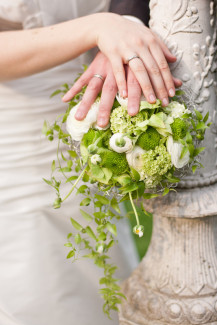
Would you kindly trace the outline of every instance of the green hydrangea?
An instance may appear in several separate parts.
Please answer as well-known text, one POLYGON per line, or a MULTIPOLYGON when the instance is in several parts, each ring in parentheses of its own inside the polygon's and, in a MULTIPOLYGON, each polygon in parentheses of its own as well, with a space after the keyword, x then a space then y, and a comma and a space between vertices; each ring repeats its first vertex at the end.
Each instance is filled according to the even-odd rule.
POLYGON ((137 131, 135 127, 136 127, 136 125, 144 120, 143 115, 140 111, 136 116, 131 117, 128 113, 126 108, 122 106, 119 106, 112 111, 110 119, 112 133, 116 133, 120 132, 121 133, 133 135, 137 135, 141 133, 141 131, 137 131))
POLYGON ((84 135, 82 139, 82 143, 86 146, 84 147, 87 147, 93 143, 99 136, 99 132, 91 128, 92 129, 88 129, 90 130, 85 134, 84 135))
POLYGON ((167 152, 166 147, 162 144, 158 146, 153 150, 150 150, 146 152, 142 155, 143 161, 143 171, 146 176, 158 177, 163 175, 172 167, 171 158, 170 154, 167 152))
POLYGON ((102 160, 100 164, 103 167, 110 169, 113 173, 115 175, 120 175, 124 173, 128 170, 128 162, 127 162, 125 154, 121 154, 107 149, 100 148, 98 151, 98 153, 100 156, 102 160))
POLYGON ((156 176, 150 176, 148 177, 144 180, 146 189, 152 189, 157 187, 161 181, 162 180, 162 176, 158 175, 154 175, 156 176))
POLYGON ((159 133, 152 127, 147 127, 149 128, 145 132, 141 134, 137 141, 137 145, 141 147, 142 149, 146 150, 155 149, 155 147, 159 145, 160 139, 161 138, 159 133))
POLYGON ((172 124, 170 125, 172 130, 174 140, 178 140, 184 138, 186 136, 188 129, 188 127, 185 121, 180 118, 176 118, 172 124))

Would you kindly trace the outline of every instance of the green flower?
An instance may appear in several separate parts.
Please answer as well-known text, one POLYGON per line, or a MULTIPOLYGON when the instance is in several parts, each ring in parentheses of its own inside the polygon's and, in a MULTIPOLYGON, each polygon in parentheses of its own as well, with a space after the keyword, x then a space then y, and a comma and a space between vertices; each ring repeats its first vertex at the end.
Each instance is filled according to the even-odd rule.
POLYGON ((100 148, 98 152, 102 160, 100 165, 103 167, 110 169, 113 173, 115 175, 120 175, 124 173, 128 170, 128 163, 126 159, 125 154, 121 154, 107 149, 100 148))
POLYGON ((176 118, 172 124, 170 125, 171 127, 174 140, 178 140, 184 138, 186 136, 188 129, 188 127, 185 121, 180 118, 176 118))
POLYGON ((163 175, 172 167, 171 158, 170 154, 167 151, 166 147, 162 144, 158 146, 153 150, 150 150, 146 152, 142 155, 143 165, 143 166, 142 170, 147 177, 151 176, 155 178, 155 177, 163 175))
POLYGON ((144 120, 142 112, 138 113, 137 115, 132 117, 128 114, 127 109, 126 107, 120 106, 119 106, 112 111, 110 119, 112 133, 120 133, 133 135, 137 135, 141 133, 141 131, 136 130, 136 125, 144 120))
POLYGON ((160 139, 161 138, 159 133, 153 127, 149 127, 146 132, 142 133, 138 139, 136 144, 142 148, 142 149, 146 150, 155 149, 155 147, 159 145, 160 139))

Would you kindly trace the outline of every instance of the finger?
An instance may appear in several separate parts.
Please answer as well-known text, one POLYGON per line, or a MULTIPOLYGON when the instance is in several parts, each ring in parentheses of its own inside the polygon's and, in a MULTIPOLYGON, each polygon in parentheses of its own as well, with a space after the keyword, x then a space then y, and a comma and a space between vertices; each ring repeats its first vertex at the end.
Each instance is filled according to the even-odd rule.
POLYGON ((169 104, 167 89, 166 88, 160 71, 156 62, 152 56, 148 49, 146 49, 142 54, 141 58, 143 61, 148 73, 150 79, 154 90, 157 97, 158 98, 162 101, 163 105, 166 106, 169 104))
POLYGON ((182 86, 182 81, 180 79, 173 77, 173 80, 175 87, 179 87, 182 86))
POLYGON ((68 92, 62 97, 62 101, 65 102, 67 102, 72 99, 75 95, 79 93, 85 85, 87 85, 92 77, 92 73, 90 69, 87 69, 81 76, 74 84, 68 92))
POLYGON ((140 85, 131 69, 129 67, 128 72, 127 78, 128 94, 128 111, 129 115, 133 116, 135 115, 139 112, 141 93, 141 89, 140 85))
POLYGON ((118 90, 115 78, 114 77, 113 73, 108 73, 102 89, 99 111, 97 120, 97 124, 101 127, 106 127, 109 122, 110 114, 114 101, 116 95, 118 90))
POLYGON ((158 69, 162 77, 167 90, 167 94, 171 97, 173 97, 175 94, 175 86, 173 80, 173 76, 172 78, 171 72, 165 57, 160 47, 156 42, 155 44, 151 44, 150 48, 151 54, 153 58, 157 64, 158 65, 158 69))
POLYGON ((101 90, 103 85, 103 81, 100 79, 95 77, 90 80, 90 81, 84 94, 83 98, 75 115, 75 118, 78 120, 83 120, 86 116, 91 106, 94 102, 96 100, 97 96, 101 90))
POLYGON ((172 53, 168 48, 164 42, 155 34, 154 34, 156 38, 156 39, 160 46, 168 62, 172 62, 171 63, 176 61, 177 60, 176 56, 172 54, 172 53))
POLYGON ((154 103, 156 100, 156 98, 151 82, 145 67, 141 59, 137 58, 135 58, 129 62, 129 66, 134 74, 134 75, 138 81, 142 89, 143 93, 146 98, 150 103, 154 103))
POLYGON ((127 86, 125 72, 122 60, 120 59, 122 58, 112 57, 110 60, 115 78, 119 93, 120 93, 123 98, 126 98, 127 96, 127 86))

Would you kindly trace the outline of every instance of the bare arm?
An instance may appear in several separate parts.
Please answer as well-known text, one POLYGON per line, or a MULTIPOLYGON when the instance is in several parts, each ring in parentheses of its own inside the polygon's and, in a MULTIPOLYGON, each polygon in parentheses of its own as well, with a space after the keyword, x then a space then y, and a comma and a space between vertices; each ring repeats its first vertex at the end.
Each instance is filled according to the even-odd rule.
POLYGON ((0 32, 0 80, 8 80, 26 76, 48 69, 68 61, 91 48, 96 46, 96 40, 94 32, 95 28, 96 14, 84 17, 51 26, 29 30, 14 31, 0 32))

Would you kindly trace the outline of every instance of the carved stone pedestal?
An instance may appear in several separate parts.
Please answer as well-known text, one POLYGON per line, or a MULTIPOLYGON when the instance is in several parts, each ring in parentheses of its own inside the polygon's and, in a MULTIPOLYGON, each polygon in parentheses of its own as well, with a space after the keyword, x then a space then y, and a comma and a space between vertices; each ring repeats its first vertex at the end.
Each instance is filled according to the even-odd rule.
POLYGON ((206 135, 204 143, 206 150, 201 161, 205 167, 194 175, 187 176, 181 183, 177 193, 172 192, 167 196, 150 200, 145 207, 154 214, 154 223, 152 241, 148 253, 138 267, 123 285, 123 291, 127 298, 121 306, 119 315, 120 325, 206 324, 217 324, 217 135, 216 70, 217 66, 216 59, 216 1, 210 0, 150 0, 151 14, 150 27, 166 42, 168 46, 178 58, 177 62, 171 67, 175 76, 181 78, 186 89, 190 89, 191 102, 198 104, 200 112, 210 112, 210 121, 214 122, 206 135))

